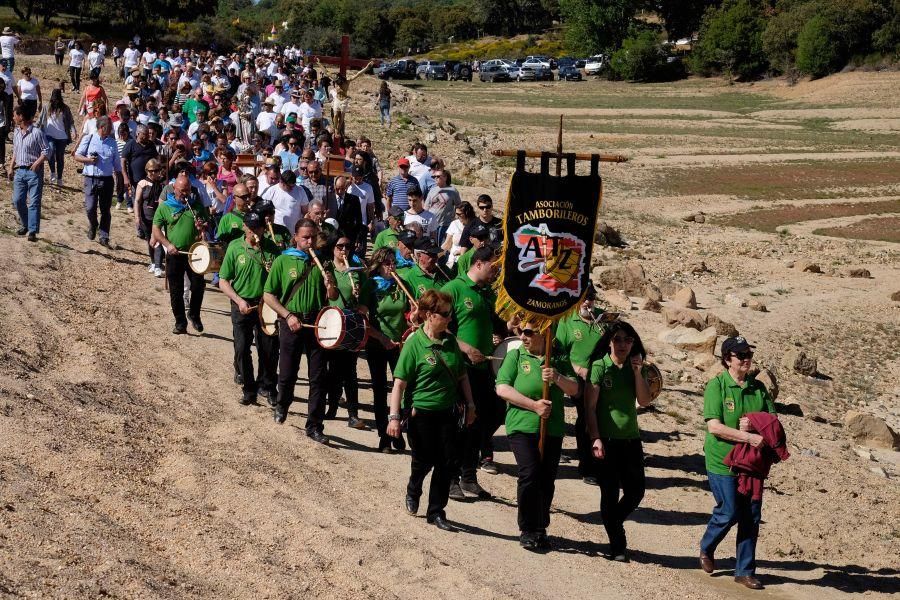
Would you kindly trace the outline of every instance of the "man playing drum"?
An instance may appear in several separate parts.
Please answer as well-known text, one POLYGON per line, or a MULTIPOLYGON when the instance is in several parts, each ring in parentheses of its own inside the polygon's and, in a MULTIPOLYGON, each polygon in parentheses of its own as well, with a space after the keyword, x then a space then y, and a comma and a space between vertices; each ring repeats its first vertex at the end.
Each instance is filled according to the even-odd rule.
POLYGON ((171 191, 157 208, 152 223, 153 236, 163 247, 167 253, 166 270, 171 306, 175 320, 174 334, 186 334, 188 318, 196 331, 203 332, 203 327, 200 314, 205 288, 204 276, 189 269, 189 250, 193 244, 199 240, 209 218, 209 212, 193 188, 186 174, 181 173, 176 179, 171 191), (187 319, 185 318, 184 283, 185 273, 190 281, 190 302, 187 319))
POLYGON ((263 219, 257 212, 249 211, 243 218, 244 237, 232 241, 229 245, 219 271, 219 288, 231 301, 231 314, 236 370, 242 384, 242 397, 239 403, 246 405, 255 403, 259 392, 268 399, 270 404, 274 404, 276 399, 276 373, 278 353, 278 339, 262 332, 256 308, 261 302, 268 269, 280 252, 273 242, 263 237, 264 229, 263 219), (255 338, 257 347, 259 378, 254 377, 251 347, 255 338))
POLYGON ((330 300, 336 300, 339 296, 333 275, 321 273, 311 255, 318 231, 314 223, 306 219, 297 221, 294 238, 295 247, 286 250, 274 260, 264 290, 264 300, 279 316, 279 362, 278 393, 274 416, 275 423, 284 423, 294 396, 300 361, 303 354, 307 355, 309 390, 308 417, 305 426, 307 437, 319 443, 328 443, 328 438, 323 434, 325 409, 325 351, 317 342, 312 325, 321 309, 330 300))

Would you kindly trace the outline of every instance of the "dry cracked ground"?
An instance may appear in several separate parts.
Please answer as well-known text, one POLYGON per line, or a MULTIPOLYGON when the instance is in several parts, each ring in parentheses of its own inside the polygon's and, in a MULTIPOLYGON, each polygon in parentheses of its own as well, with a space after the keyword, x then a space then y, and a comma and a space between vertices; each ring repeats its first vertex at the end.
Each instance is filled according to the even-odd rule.
MULTIPOLYGON (((626 246, 597 248, 593 273, 609 284, 603 297, 635 323, 667 382, 655 407, 639 416, 647 455, 648 493, 628 526, 633 561, 627 565, 607 562, 596 488, 582 484, 572 463, 561 466, 550 532, 557 550, 540 557, 517 546, 514 461, 501 434, 496 438, 501 475, 480 477, 495 500, 447 507, 463 531, 447 535, 404 513, 401 506, 409 457, 374 453, 375 434, 346 428, 343 412, 327 426, 331 448, 310 444, 301 433, 306 402, 296 403, 286 425, 274 426, 268 408, 238 406, 239 391, 231 382, 231 333, 225 298, 212 287, 206 293, 203 335, 173 337, 163 282, 148 275, 142 243, 133 236, 126 212, 115 212, 110 250, 85 239, 81 196, 72 164, 63 190, 47 189, 41 238, 35 245, 16 237, 8 182, 0 183, 0 502, 0 596, 12 598, 416 598, 427 597, 516 598, 719 598, 723 597, 826 598, 865 593, 884 597, 900 593, 900 515, 897 452, 860 445, 843 425, 847 410, 857 410, 900 426, 900 304, 890 296, 899 290, 900 140, 898 74, 847 74, 790 87, 778 82, 733 86, 703 79, 649 87, 604 82, 511 84, 395 84, 397 129, 381 130, 372 105, 373 79, 358 80, 350 130, 369 133, 385 166, 419 138, 448 160, 467 200, 486 190, 501 204, 512 163, 489 156, 491 148, 554 147, 559 114, 564 114, 566 149, 622 153, 630 162, 606 166, 602 219, 621 233, 626 246), (731 325, 756 344, 759 360, 777 379, 792 458, 775 468, 767 483, 758 569, 768 590, 751 594, 731 582, 730 540, 719 553, 726 569, 709 578, 696 567, 697 544, 712 504, 703 473, 702 386, 716 369, 703 328, 719 320, 731 325), (666 320, 681 321, 701 341, 677 348, 666 320), (695 293, 697 314, 678 306, 685 285, 695 293)), ((63 76, 48 57, 21 57, 45 83, 63 76)), ((371 393, 362 390, 363 416, 372 422, 371 393)))

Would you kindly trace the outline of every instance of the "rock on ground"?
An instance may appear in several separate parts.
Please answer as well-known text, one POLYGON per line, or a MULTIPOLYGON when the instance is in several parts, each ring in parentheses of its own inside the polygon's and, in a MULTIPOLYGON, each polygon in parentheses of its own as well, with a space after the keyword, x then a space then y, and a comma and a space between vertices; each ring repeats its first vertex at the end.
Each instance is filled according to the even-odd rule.
POLYGON ((881 419, 872 415, 855 411, 848 411, 844 418, 844 426, 856 442, 866 446, 890 449, 897 448, 900 441, 896 433, 881 419))
POLYGON ((672 301, 679 306, 690 309, 696 309, 697 307, 696 297, 694 291, 688 287, 683 287, 679 290, 678 290, 672 298, 672 301))
POLYGON ((597 276, 597 283, 605 289, 612 290, 622 290, 628 294, 637 295, 642 295, 648 282, 641 264, 635 261, 630 261, 627 265, 618 267, 613 267, 594 272, 597 276))
POLYGON ((783 365, 788 370, 812 377, 817 373, 817 359, 806 355, 801 349, 793 348, 786 351, 783 357, 783 365))
POLYGON ((715 348, 717 336, 715 328, 710 327, 702 331, 699 331, 680 325, 672 329, 661 332, 658 337, 659 341, 672 345, 676 348, 687 351, 702 352, 712 354, 715 348))
POLYGON ((663 307, 662 312, 663 318, 668 326, 681 325, 700 331, 708 327, 705 317, 699 311, 691 309, 678 307, 663 307))

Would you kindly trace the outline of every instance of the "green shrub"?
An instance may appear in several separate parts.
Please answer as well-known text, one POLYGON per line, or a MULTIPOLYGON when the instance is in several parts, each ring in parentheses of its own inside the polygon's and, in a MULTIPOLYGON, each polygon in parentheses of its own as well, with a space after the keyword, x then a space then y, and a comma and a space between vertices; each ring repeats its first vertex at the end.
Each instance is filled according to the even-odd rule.
POLYGON ((631 81, 650 81, 657 80, 663 73, 666 67, 666 53, 662 48, 655 32, 646 30, 624 40, 621 48, 613 53, 610 60, 610 71, 613 78, 631 81))
POLYGON ((718 73, 741 79, 752 78, 762 73, 767 68, 767 62, 762 46, 762 33, 765 27, 765 19, 759 2, 755 0, 726 0, 719 8, 711 7, 705 14, 702 21, 698 41, 692 50, 691 63, 694 70, 700 74, 709 75, 718 73))
POLYGON ((797 67, 802 73, 817 77, 822 77, 840 68, 842 60, 841 53, 836 35, 827 19, 823 16, 817 15, 808 21, 801 30, 797 39, 796 62, 797 67))

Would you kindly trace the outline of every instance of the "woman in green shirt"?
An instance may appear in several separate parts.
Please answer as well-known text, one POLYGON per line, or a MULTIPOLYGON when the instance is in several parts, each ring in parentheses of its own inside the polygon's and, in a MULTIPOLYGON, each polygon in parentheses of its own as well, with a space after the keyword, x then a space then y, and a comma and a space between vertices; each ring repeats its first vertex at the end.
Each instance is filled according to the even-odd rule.
POLYGON ((449 496, 452 464, 454 460, 456 433, 459 422, 455 406, 463 403, 465 407, 464 425, 470 426, 475 420, 475 407, 466 373, 463 355, 454 337, 446 332, 452 313, 450 296, 436 290, 427 290, 419 300, 419 314, 424 324, 405 341, 394 371, 394 386, 392 390, 387 434, 397 439, 401 437, 401 399, 410 410, 408 428, 411 451, 411 470, 405 503, 407 511, 413 515, 417 513, 424 480, 429 471, 433 470, 430 484, 427 521, 443 530, 454 531, 454 527, 446 521, 445 509, 449 496))
POLYGON ((736 443, 747 443, 755 447, 763 443, 763 437, 752 432, 749 421, 744 415, 754 412, 775 412, 774 404, 764 385, 756 380, 749 374, 752 367, 753 347, 741 336, 726 339, 721 346, 722 365, 727 369, 708 382, 704 395, 704 416, 708 429, 704 446, 709 484, 716 503, 705 533, 700 543, 700 566, 706 572, 711 574, 715 570, 714 554, 717 547, 733 526, 737 523, 735 581, 751 589, 762 589, 762 585, 755 575, 755 552, 761 518, 761 500, 737 493, 737 478, 723 460, 736 443))
POLYGON ((371 377, 376 425, 379 436, 378 451, 387 453, 405 449, 405 443, 401 435, 393 437, 386 434, 388 422, 387 395, 387 379, 386 370, 389 365, 394 372, 400 352, 400 340, 407 327, 406 314, 410 308, 407 298, 393 277, 396 266, 394 248, 383 247, 373 252, 367 271, 367 283, 363 292, 369 300, 369 322, 373 329, 366 347, 366 355, 371 377))
POLYGON ((496 378, 496 394, 508 403, 505 421, 506 433, 518 466, 517 502, 520 545, 529 550, 547 550, 550 546, 546 532, 550 519, 550 508, 555 490, 555 483, 565 428, 563 402, 563 395, 577 396, 579 385, 576 379, 564 376, 559 371, 565 370, 566 358, 551 351, 551 367, 544 367, 544 356, 547 350, 544 336, 534 328, 534 324, 526 322, 520 325, 519 336, 523 343, 522 347, 509 352, 504 359, 496 378), (541 420, 546 420, 546 433, 542 454, 539 448, 541 420), (550 398, 542 398, 544 381, 550 381, 550 398))
POLYGON ((646 353, 637 331, 623 320, 612 323, 597 344, 589 375, 590 384, 585 394, 585 406, 587 431, 592 441, 592 454, 597 460, 598 483, 601 489, 601 515, 610 543, 610 559, 627 563, 627 542, 623 522, 642 500, 645 490, 644 458, 637 418, 636 404, 644 407, 652 403, 643 363, 646 353))

